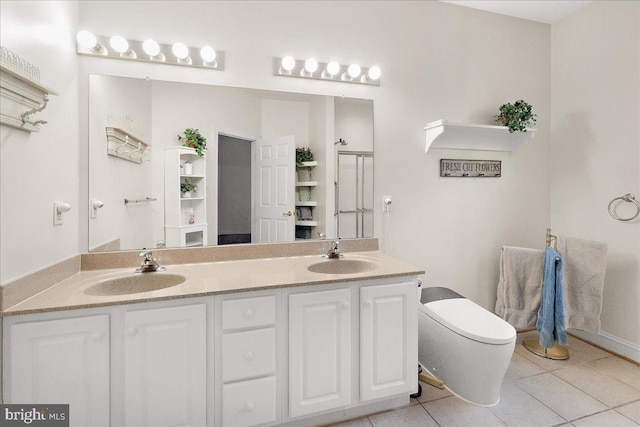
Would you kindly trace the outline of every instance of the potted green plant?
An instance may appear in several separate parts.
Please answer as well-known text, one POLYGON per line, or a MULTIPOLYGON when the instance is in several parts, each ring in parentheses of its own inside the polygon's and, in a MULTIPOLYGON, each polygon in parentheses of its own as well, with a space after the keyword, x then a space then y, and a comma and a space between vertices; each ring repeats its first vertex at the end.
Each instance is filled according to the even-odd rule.
POLYGON ((523 100, 521 99, 514 102, 501 105, 499 110, 500 114, 493 117, 500 124, 509 128, 510 133, 517 131, 527 132, 527 127, 533 126, 536 122, 538 116, 532 112, 532 106, 523 100))
POLYGON ((308 162, 313 161, 313 155, 310 149, 311 148, 307 148, 297 147, 296 150, 296 166, 299 167, 304 167, 303 162, 308 162))
POLYGON ((183 198, 190 198, 191 196, 191 192, 193 192, 197 191, 198 187, 187 178, 185 178, 183 182, 182 181, 180 185, 180 189, 183 198))
POLYGON ((194 148, 198 156, 204 157, 204 153, 207 149, 206 144, 206 139, 200 134, 199 129, 187 128, 183 133, 183 135, 178 135, 178 140, 183 142, 183 146, 188 147, 194 148))

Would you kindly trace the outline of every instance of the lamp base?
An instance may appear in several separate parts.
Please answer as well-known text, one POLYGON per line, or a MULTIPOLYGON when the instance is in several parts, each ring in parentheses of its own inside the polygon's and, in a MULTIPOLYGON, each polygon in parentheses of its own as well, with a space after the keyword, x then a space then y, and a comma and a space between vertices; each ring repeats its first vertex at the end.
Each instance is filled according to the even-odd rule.
POLYGON ((535 337, 528 337, 523 340, 523 345, 525 348, 538 356, 550 359, 557 360, 565 360, 569 358, 569 354, 568 347, 559 345, 556 341, 552 348, 546 348, 541 345, 537 336, 535 337))

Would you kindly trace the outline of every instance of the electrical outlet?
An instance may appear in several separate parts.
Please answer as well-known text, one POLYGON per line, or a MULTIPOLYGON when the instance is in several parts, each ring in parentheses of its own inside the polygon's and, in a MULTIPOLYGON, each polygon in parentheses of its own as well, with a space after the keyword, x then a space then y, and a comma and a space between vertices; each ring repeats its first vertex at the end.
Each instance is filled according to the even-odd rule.
POLYGON ((391 211, 392 197, 390 196, 383 196, 383 212, 389 212, 391 211))

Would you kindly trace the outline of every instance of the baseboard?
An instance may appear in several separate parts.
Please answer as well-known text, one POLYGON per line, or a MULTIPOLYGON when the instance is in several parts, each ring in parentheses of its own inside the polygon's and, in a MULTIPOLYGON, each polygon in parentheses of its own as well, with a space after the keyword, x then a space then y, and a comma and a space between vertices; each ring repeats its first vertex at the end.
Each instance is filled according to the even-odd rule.
POLYGON ((570 333, 583 340, 593 344, 623 357, 640 365, 640 346, 636 344, 632 343, 610 334, 602 331, 597 334, 571 329, 570 333))

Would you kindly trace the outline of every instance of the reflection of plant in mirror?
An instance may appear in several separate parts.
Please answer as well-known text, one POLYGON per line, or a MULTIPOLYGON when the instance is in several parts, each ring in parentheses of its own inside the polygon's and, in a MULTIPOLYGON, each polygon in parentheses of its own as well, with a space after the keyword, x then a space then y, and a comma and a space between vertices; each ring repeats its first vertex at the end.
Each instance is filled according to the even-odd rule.
POLYGON ((188 128, 183 132, 184 136, 178 135, 178 140, 183 142, 183 146, 194 148, 198 156, 204 157, 204 151, 206 151, 206 139, 200 134, 199 129, 188 128))
POLYGON ((198 187, 187 178, 186 177, 182 183, 181 181, 180 188, 181 193, 185 193, 193 191, 197 191, 198 187))
POLYGON ((310 149, 311 148, 302 148, 298 147, 297 149, 296 147, 296 166, 301 167, 303 166, 303 162, 308 162, 313 161, 313 155, 310 149))
POLYGON ((517 131, 527 132, 526 128, 535 124, 536 123, 537 115, 532 113, 532 106, 523 100, 517 100, 514 104, 508 103, 500 106, 500 114, 495 116, 494 119, 501 124, 508 127, 510 133, 517 131))

